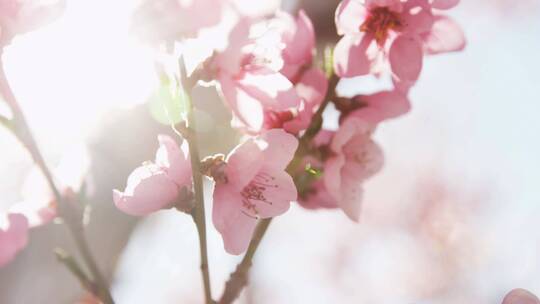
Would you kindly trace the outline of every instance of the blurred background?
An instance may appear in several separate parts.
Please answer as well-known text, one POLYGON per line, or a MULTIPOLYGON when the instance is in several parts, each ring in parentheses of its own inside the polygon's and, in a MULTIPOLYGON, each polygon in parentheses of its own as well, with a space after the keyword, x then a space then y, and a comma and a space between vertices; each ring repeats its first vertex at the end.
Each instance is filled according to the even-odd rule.
MULTIPOLYGON (((297 206, 273 223, 255 259, 250 284, 238 303, 499 303, 506 292, 519 286, 540 295, 540 119, 540 75, 540 0, 465 0, 449 13, 464 27, 469 44, 464 52, 427 58, 419 81, 410 94, 414 109, 405 117, 382 124, 375 136, 385 151, 386 162, 383 171, 365 185, 366 193, 360 224, 351 223, 340 211, 308 211, 297 206)), ((129 17, 135 3, 128 0, 68 0, 67 11, 58 21, 32 33, 20 36, 5 50, 6 73, 51 167, 58 166, 65 157, 89 159, 89 181, 93 213, 87 231, 100 265, 112 282, 113 293, 118 303, 201 303, 202 289, 199 271, 197 237, 190 217, 174 211, 162 211, 143 219, 130 217, 117 211, 112 201, 111 189, 124 187, 127 175, 140 163, 154 157, 157 133, 170 133, 169 128, 156 122, 153 101, 159 96, 152 58, 154 52, 138 43, 129 33, 129 17)), ((31 230, 29 246, 10 264, 0 270, 0 303, 75 303, 85 294, 76 281, 56 260, 51 250, 59 246, 75 252, 64 226, 53 224, 31 230)), ((0 128, 0 211, 25 198, 20 190, 34 168, 28 154, 8 132, 0 128)), ((200 109, 204 154, 228 151, 234 146, 236 135, 227 125, 230 118, 213 90, 200 87, 194 95, 200 109)), ((305 8, 314 23, 321 42, 336 40, 333 16, 338 1, 305 0, 300 3, 285 0, 284 9, 305 8)), ((239 259, 224 253, 219 235, 211 228, 209 235, 210 263, 214 293, 218 294, 239 259)), ((339 86, 344 93, 371 89, 350 79, 339 86)))

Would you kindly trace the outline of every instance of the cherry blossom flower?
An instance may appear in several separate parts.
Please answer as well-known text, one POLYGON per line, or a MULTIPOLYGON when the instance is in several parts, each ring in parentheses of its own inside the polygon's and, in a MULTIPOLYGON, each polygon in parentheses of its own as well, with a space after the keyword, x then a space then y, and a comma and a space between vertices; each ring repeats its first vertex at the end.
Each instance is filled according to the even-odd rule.
POLYGON ((280 129, 272 129, 259 136, 248 140, 234 149, 227 157, 227 163, 223 168, 223 176, 219 178, 214 178, 216 182, 213 196, 214 200, 212 214, 214 225, 222 236, 225 249, 228 253, 238 255, 245 251, 248 246, 258 219, 274 217, 282 214, 288 210, 291 202, 297 200, 297 191, 292 178, 285 169, 293 157, 298 145, 298 140, 293 136, 280 129))
POLYGON ((379 146, 372 140, 371 135, 374 128, 372 124, 357 117, 350 117, 343 122, 334 136, 330 145, 331 155, 326 161, 324 167, 324 179, 326 188, 338 203, 340 207, 350 219, 358 222, 363 192, 362 182, 376 173, 380 170, 383 164, 383 155, 379 146))
POLYGON ((292 83, 283 75, 271 67, 265 59, 257 56, 255 52, 257 46, 254 40, 249 38, 249 32, 252 20, 242 18, 231 32, 229 38, 230 43, 229 47, 215 56, 210 64, 212 73, 219 82, 222 94, 228 106, 232 109, 234 116, 233 125, 251 134, 257 134, 273 125, 267 121, 274 114, 278 115, 283 112, 287 116, 288 112, 299 107, 301 101, 296 92, 292 83))
POLYGON ((113 190, 113 196, 115 204, 120 210, 130 215, 139 216, 145 215, 159 210, 163 208, 169 208, 175 206, 188 210, 191 203, 192 175, 187 143, 182 140, 180 148, 173 139, 165 135, 159 135, 158 139, 160 146, 156 154, 155 163, 148 162, 137 168, 128 176, 127 186, 124 192, 113 190))
POLYGON ((345 36, 337 43, 334 53, 335 72, 342 77, 350 77, 368 74, 377 74, 382 72, 385 65, 389 64, 394 77, 407 83, 413 83, 418 79, 422 66, 424 52, 431 54, 461 50, 465 45, 464 35, 459 27, 447 17, 433 16, 432 8, 451 8, 458 1, 434 1, 430 3, 426 0, 366 0, 363 4, 356 0, 343 0, 336 10, 336 22, 338 33, 345 36))
POLYGON ((2 0, 0 3, 0 48, 10 43, 10 42, 15 35, 22 34, 31 31, 52 21, 60 16, 63 12, 65 8, 65 0, 59 0, 48 1, 38 0, 2 0))
POLYGON ((141 4, 137 7, 133 14, 132 26, 133 30, 141 39, 152 43, 180 41, 187 37, 191 37, 197 34, 201 29, 213 26, 219 23, 222 17, 222 11, 226 1, 217 0, 143 0, 141 4))
POLYGON ((29 227, 27 219, 23 215, 15 213, 10 213, 5 216, 6 218, 3 224, 0 218, 0 268, 12 261, 19 252, 27 245, 28 237, 28 231, 29 227))
POLYGON ((502 304, 540 304, 540 300, 533 294, 526 290, 522 289, 515 289, 513 290, 507 294, 503 300, 502 304))

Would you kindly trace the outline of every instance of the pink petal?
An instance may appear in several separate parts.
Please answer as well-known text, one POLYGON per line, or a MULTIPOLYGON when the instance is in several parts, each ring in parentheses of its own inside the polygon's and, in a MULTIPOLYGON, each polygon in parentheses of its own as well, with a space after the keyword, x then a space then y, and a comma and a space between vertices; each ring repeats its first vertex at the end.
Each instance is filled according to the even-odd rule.
POLYGON ((282 52, 283 59, 286 64, 302 64, 309 63, 312 59, 315 46, 315 35, 312 23, 308 16, 306 14, 304 10, 300 10, 297 18, 295 22, 296 29, 292 35, 284 36, 284 41, 285 47, 282 52))
POLYGON ((295 152, 298 147, 298 141, 296 137, 286 132, 282 129, 273 129, 266 132, 260 136, 260 140, 257 140, 263 152, 264 161, 264 167, 268 168, 284 170, 294 157, 295 152))
POLYGON ((336 153, 340 154, 345 145, 352 139, 359 134, 364 134, 368 135, 373 131, 373 126, 367 122, 360 119, 354 118, 352 117, 347 119, 343 122, 338 130, 335 134, 333 138, 330 146, 332 150, 336 153))
POLYGON ((502 304, 540 304, 540 300, 535 295, 528 291, 523 289, 515 289, 513 290, 507 294, 503 300, 502 304))
POLYGON ((342 198, 342 194, 341 189, 342 181, 341 170, 345 163, 345 158, 343 154, 339 154, 327 160, 324 165, 324 175, 323 175, 325 186, 329 193, 335 200, 339 202, 342 198))
POLYGON ((158 139, 160 146, 157 152, 155 161, 157 165, 163 168, 167 173, 170 179, 172 179, 179 187, 184 186, 191 186, 191 182, 192 174, 187 143, 180 139, 181 143, 181 149, 178 145, 170 136, 164 135, 159 135, 158 139))
POLYGON ((361 25, 365 20, 367 13, 366 9, 359 1, 355 0, 342 0, 336 10, 335 17, 335 21, 337 29, 339 35, 359 33, 361 25))
POLYGON ((413 36, 399 36, 391 45, 389 53, 389 59, 392 71, 398 79, 413 81, 417 80, 422 69, 423 51, 420 43, 413 36))
POLYGON ((460 26, 452 19, 446 16, 436 16, 435 21, 432 28, 429 32, 422 35, 424 43, 424 49, 426 53, 431 54, 460 51, 464 49, 466 44, 466 38, 460 26))
POLYGON ((288 132, 293 134, 297 134, 308 127, 311 121, 312 116, 324 99, 328 88, 328 81, 323 71, 314 67, 304 72, 295 87, 298 95, 302 99, 303 103, 298 109, 298 115, 294 119, 283 124, 283 128, 288 132))
POLYGON ((225 100, 233 112, 235 122, 239 127, 248 129, 247 131, 256 133, 262 131, 264 120, 264 109, 261 103, 242 89, 234 79, 230 78, 230 76, 221 74, 219 78, 221 90, 225 100))
POLYGON ((249 36, 249 32, 252 22, 249 18, 241 18, 234 27, 229 34, 229 38, 228 47, 215 55, 214 63, 218 68, 222 72, 234 75, 240 71, 241 64, 246 54, 243 50, 245 46, 252 42, 249 36))
POLYGON ((459 4, 460 0, 433 0, 431 5, 432 5, 433 8, 442 10, 446 10, 452 8, 458 4, 459 4))
POLYGON ((245 71, 240 77, 236 78, 239 85, 247 94, 260 102, 264 108, 270 108, 274 110, 285 110, 289 108, 296 107, 300 104, 300 99, 296 93, 293 85, 286 77, 279 73, 271 70, 265 67, 254 67, 245 71))
POLYGON ((170 206, 177 199, 178 191, 178 187, 175 183, 162 168, 154 164, 148 164, 137 168, 130 175, 127 182, 127 186, 124 192, 116 190, 113 191, 114 202, 118 209, 128 214, 136 216, 140 216, 148 214, 170 206))
POLYGON ((363 193, 362 184, 360 180, 348 179, 343 179, 340 191, 341 191, 341 198, 337 201, 340 207, 349 218, 353 221, 357 222, 359 221, 360 211, 362 203, 363 193))
POLYGON ((401 16, 403 22, 405 26, 403 32, 414 33, 422 33, 430 30, 434 21, 434 17, 431 11, 431 8, 428 3, 424 0, 409 0, 406 4, 404 11, 401 16))
POLYGON ((4 229, 0 229, 0 268, 13 260, 19 251, 20 251, 27 245, 28 239, 28 231, 29 227, 27 219, 23 215, 15 213, 10 213, 7 217, 8 226, 4 229))
POLYGON ((266 201, 260 201, 253 199, 249 200, 256 206, 257 215, 261 218, 268 218, 280 215, 288 211, 291 202, 297 200, 297 189, 291 176, 283 170, 263 170, 258 174, 253 182, 258 186, 264 188, 263 195, 266 201))
POLYGON ((399 91, 386 91, 367 96, 360 96, 359 101, 367 104, 367 106, 359 109, 350 113, 348 117, 358 117, 374 125, 375 125, 387 119, 396 118, 409 112, 411 107, 408 99, 405 94, 404 94, 399 91))
POLYGON ((325 185, 323 180, 318 180, 313 183, 309 192, 304 196, 306 197, 299 198, 298 203, 303 207, 307 209, 315 209, 324 208, 329 209, 338 208, 338 204, 334 197, 328 193, 325 185))
POLYGON ((213 207, 212 214, 213 224, 222 236, 225 249, 230 254, 238 255, 246 251, 253 234, 257 221, 255 218, 244 213, 241 211, 242 198, 239 192, 234 189, 231 185, 217 183, 214 190, 213 199, 213 207))
POLYGON ((334 69, 337 75, 341 77, 351 77, 363 75, 370 73, 373 59, 370 55, 369 57, 368 49, 373 41, 372 37, 363 33, 356 35, 347 35, 340 39, 340 40, 336 45, 334 51, 334 69))
POLYGON ((230 152, 227 161, 227 165, 225 171, 229 183, 233 185, 237 190, 241 190, 249 183, 264 164, 265 157, 259 144, 253 139, 249 139, 235 148, 234 150, 230 152))
POLYGON ((296 85, 296 89, 298 96, 304 100, 309 107, 315 109, 321 104, 325 97, 328 89, 328 81, 324 73, 321 69, 313 67, 303 73, 301 78, 296 85))
POLYGON ((402 8, 402 2, 399 0, 365 0, 365 5, 369 11, 378 7, 386 7, 395 12, 401 12, 402 8))

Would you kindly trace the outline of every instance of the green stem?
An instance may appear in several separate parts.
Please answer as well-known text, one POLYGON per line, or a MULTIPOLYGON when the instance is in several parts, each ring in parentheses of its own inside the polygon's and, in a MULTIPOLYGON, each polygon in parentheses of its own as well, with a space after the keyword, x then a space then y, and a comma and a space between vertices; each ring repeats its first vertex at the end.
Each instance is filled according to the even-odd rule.
POLYGON ((54 181, 52 174, 48 167, 36 142, 24 115, 15 97, 5 74, 3 63, 0 51, 0 93, 8 104, 12 112, 13 117, 11 121, 12 123, 10 128, 15 135, 27 149, 36 164, 40 169, 44 176, 59 206, 59 216, 63 218, 84 260, 92 275, 99 292, 97 295, 105 304, 113 304, 114 302, 110 293, 104 277, 99 270, 91 252, 84 234, 82 222, 76 218, 75 213, 74 206, 70 206, 74 202, 64 200, 54 181))

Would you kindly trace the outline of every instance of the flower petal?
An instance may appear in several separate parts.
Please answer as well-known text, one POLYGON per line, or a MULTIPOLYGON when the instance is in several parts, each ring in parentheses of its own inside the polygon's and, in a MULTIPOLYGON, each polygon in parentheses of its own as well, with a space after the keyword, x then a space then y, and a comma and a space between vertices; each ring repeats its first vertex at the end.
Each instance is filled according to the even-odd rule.
POLYGON ((358 35, 347 35, 340 39, 340 40, 335 47, 334 52, 334 69, 337 75, 341 77, 351 77, 363 75, 370 73, 373 60, 373 57, 369 54, 368 50, 373 41, 372 36, 363 33, 358 35))
POLYGON ((124 192, 113 190, 113 196, 115 204, 120 210, 128 214, 136 216, 140 216, 148 214, 169 206, 177 199, 178 191, 178 187, 175 183, 162 168, 154 164, 148 164, 137 168, 131 174, 128 179, 126 188, 124 192))
POLYGON ((286 64, 304 64, 310 62, 313 56, 315 45, 315 35, 313 25, 311 21, 304 10, 300 10, 295 21, 295 32, 291 35, 284 35, 283 40, 285 47, 281 53, 286 64))
POLYGON ((432 5, 433 8, 442 10, 446 10, 454 7, 459 4, 460 0, 433 0, 431 5, 432 5))
POLYGON ((460 51, 464 49, 466 44, 466 38, 460 26, 452 19, 446 16, 436 16, 435 21, 432 28, 429 32, 422 35, 424 43, 424 49, 426 53, 431 54, 460 51))
POLYGON ((502 304, 540 304, 540 300, 535 295, 528 291, 523 289, 515 289, 513 290, 507 294, 503 300, 502 304))
POLYGON ((364 96, 357 98, 360 102, 367 104, 367 106, 359 109, 350 113, 348 117, 358 117, 374 125, 375 125, 387 119, 396 118, 409 112, 411 107, 408 98, 401 91, 384 91, 372 95, 364 96))
POLYGON ((259 144, 252 138, 239 145, 229 153, 227 160, 227 164, 225 171, 228 181, 231 184, 238 190, 242 189, 249 183, 264 164, 265 157, 259 144))
POLYGON ((255 218, 242 212, 241 208, 242 200, 241 194, 228 184, 221 184, 217 183, 214 190, 213 199, 213 207, 212 214, 213 224, 222 236, 225 249, 230 254, 238 255, 246 251, 254 231, 257 221, 255 218))
POLYGON ((392 71, 396 77, 403 80, 414 81, 418 79, 422 68, 423 56, 423 51, 421 46, 417 39, 411 36, 400 36, 395 39, 390 48, 389 55, 389 59, 392 71))
POLYGON ((341 1, 336 10, 335 17, 335 21, 337 29, 339 35, 359 33, 360 32, 360 28, 365 19, 367 15, 367 11, 365 7, 359 1, 355 0, 345 0, 341 1))
POLYGON ((293 158, 297 148, 298 148, 298 141, 296 137, 286 132, 282 129, 272 129, 261 135, 257 141, 263 151, 264 163, 264 167, 280 170, 284 170, 293 158))
POLYGON ((159 135, 158 139, 160 146, 156 153, 156 157, 155 161, 157 165, 165 169, 168 175, 179 187, 184 186, 191 186, 191 179, 192 177, 191 166, 187 144, 182 138, 181 140, 181 149, 178 145, 170 136, 164 135, 159 135))
POLYGON ((262 170, 256 177, 253 182, 261 188, 262 190, 265 201, 261 201, 253 199, 249 199, 251 203, 255 204, 257 215, 262 218, 268 218, 280 215, 289 210, 290 203, 297 200, 297 190, 294 182, 291 176, 284 171, 278 170, 262 170))

